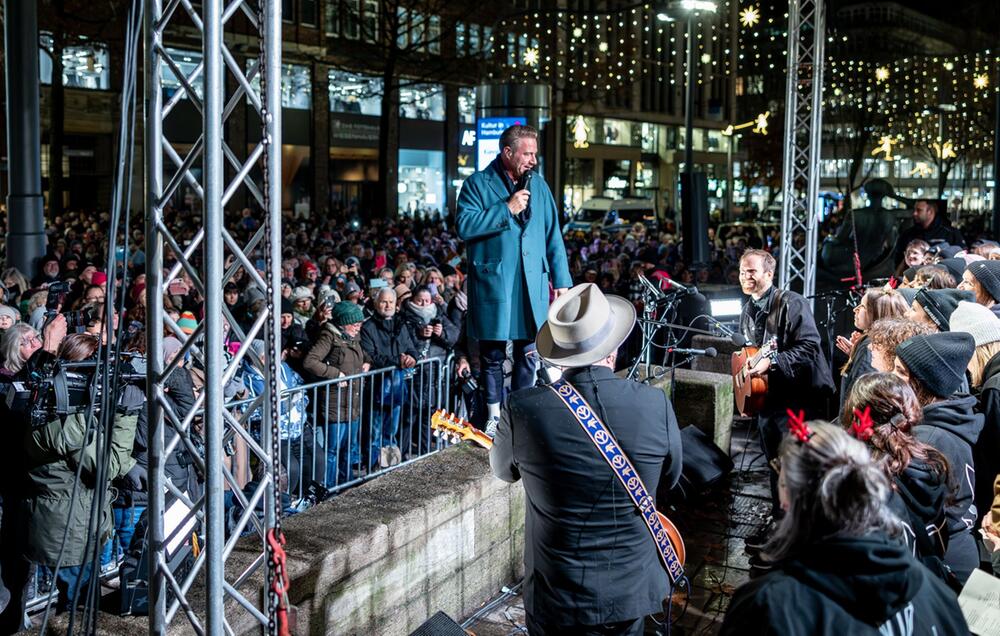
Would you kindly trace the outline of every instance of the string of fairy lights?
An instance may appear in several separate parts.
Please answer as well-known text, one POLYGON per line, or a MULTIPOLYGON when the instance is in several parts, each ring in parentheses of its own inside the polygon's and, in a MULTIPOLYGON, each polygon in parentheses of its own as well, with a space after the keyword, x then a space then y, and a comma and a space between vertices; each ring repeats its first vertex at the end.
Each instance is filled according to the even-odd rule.
MULTIPOLYGON (((856 52, 846 32, 828 32, 824 103, 828 131, 849 138, 859 134, 859 125, 872 140, 872 157, 890 161, 924 148, 938 159, 979 155, 993 148, 993 110, 1000 57, 991 50, 952 56, 911 56, 884 62, 852 58, 856 52)), ((568 10, 524 14, 499 23, 490 38, 494 57, 500 63, 490 74, 491 79, 520 82, 563 82, 568 86, 611 90, 652 76, 657 81, 683 85, 686 75, 685 62, 686 28, 685 21, 661 22, 652 3, 598 15, 568 10)), ((754 92, 745 82, 766 74, 783 84, 786 64, 788 2, 768 1, 722 0, 715 13, 696 14, 693 24, 698 84, 711 82, 735 74, 741 78, 738 91, 754 92)), ((780 108, 780 97, 770 96, 771 102, 780 108)), ((763 80, 754 84, 756 92, 762 92, 763 80)))

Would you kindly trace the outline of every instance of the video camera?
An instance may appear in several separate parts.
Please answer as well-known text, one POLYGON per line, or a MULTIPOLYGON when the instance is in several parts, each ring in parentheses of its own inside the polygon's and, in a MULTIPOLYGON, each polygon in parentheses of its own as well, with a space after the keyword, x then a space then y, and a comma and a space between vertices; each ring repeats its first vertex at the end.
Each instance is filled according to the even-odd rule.
MULTIPOLYGON (((51 320, 65 304, 66 298, 70 290, 70 283, 63 281, 50 284, 47 288, 46 315, 46 320, 51 320)), ((100 308, 96 305, 87 305, 79 310, 62 312, 66 319, 67 328, 70 332, 89 326, 92 321, 99 317, 100 308)))

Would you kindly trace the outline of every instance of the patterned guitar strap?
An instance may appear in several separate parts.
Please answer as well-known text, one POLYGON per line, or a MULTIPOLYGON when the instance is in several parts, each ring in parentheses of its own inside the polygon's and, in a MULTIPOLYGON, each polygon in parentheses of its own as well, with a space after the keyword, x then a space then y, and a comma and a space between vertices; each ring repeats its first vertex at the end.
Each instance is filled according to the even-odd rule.
POLYGON ((683 567, 656 512, 654 499, 649 495, 641 479, 628 458, 591 407, 572 385, 563 379, 559 379, 548 386, 568 408, 625 488, 640 513, 657 547, 663 564, 671 580, 672 587, 686 587, 687 583, 683 567))

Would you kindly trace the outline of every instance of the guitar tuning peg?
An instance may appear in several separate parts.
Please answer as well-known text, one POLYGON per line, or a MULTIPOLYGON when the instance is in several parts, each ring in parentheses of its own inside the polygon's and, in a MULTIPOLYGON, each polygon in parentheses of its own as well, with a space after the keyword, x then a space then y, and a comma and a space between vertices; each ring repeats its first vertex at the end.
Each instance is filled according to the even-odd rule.
POLYGON ((451 438, 451 442, 454 444, 460 443, 461 439, 457 434, 453 434, 451 438))

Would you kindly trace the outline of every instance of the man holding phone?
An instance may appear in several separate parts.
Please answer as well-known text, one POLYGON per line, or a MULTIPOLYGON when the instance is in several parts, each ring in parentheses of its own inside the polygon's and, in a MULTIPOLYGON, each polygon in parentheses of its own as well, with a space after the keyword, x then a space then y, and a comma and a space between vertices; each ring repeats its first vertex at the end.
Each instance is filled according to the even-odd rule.
POLYGON ((514 125, 503 131, 500 140, 500 153, 489 166, 468 178, 462 188, 457 207, 456 223, 460 238, 465 241, 470 263, 468 285, 468 336, 480 340, 480 352, 487 406, 487 433, 492 435, 499 420, 507 340, 514 343, 514 369, 511 391, 529 387, 534 384, 535 362, 529 358, 538 329, 546 320, 550 296, 550 278, 556 297, 572 285, 554 198, 543 178, 533 170, 537 165, 537 131, 530 126, 514 125))

